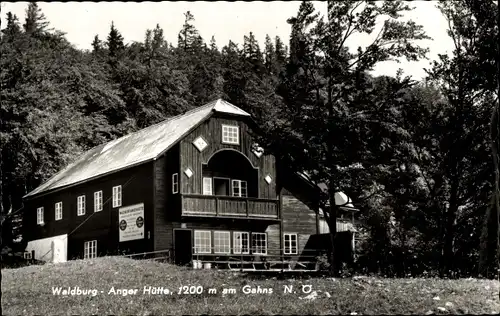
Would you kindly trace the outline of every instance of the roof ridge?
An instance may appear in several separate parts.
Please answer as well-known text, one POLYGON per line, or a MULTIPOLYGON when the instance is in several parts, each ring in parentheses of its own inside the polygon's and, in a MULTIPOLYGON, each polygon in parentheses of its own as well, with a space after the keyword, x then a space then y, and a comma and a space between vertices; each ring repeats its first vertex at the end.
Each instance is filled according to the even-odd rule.
POLYGON ((118 140, 122 138, 136 134, 140 132, 161 124, 166 123, 172 120, 197 111, 202 110, 208 107, 213 103, 217 101, 218 100, 215 100, 201 106, 197 107, 194 108, 183 113, 178 114, 174 116, 169 117, 161 121, 140 129, 136 131, 131 132, 114 139, 110 140, 106 142, 92 147, 86 150, 82 153, 82 156, 89 151, 90 151, 97 148, 97 147, 105 145, 118 140))
MULTIPOLYGON (((23 198, 36 195, 45 191, 54 189, 63 186, 73 184, 79 176, 74 176, 79 174, 83 177, 89 178, 89 175, 102 175, 94 169, 96 164, 103 163, 109 164, 109 159, 113 159, 118 160, 118 165, 124 168, 132 163, 137 163, 144 160, 137 158, 141 155, 133 151, 131 157, 124 158, 116 157, 117 153, 112 152, 108 158, 103 158, 106 152, 111 152, 102 150, 108 145, 110 149, 119 147, 122 151, 126 146, 130 146, 134 142, 144 142, 143 138, 154 132, 158 136, 153 137, 153 141, 147 144, 149 151, 146 156, 153 154, 157 155, 156 151, 150 147, 166 145, 170 146, 173 138, 179 139, 192 128, 190 124, 208 117, 216 111, 215 106, 222 102, 231 104, 219 98, 198 107, 193 108, 177 115, 167 118, 159 122, 92 147, 86 150, 84 150, 65 166, 60 169, 48 179, 24 196, 23 198), (161 142, 156 138, 165 136, 167 140, 161 142), (85 168, 81 172, 74 168, 85 168), (181 132, 188 127, 190 128, 183 132, 181 132), (132 141, 126 141, 129 137, 132 141), (113 146, 109 145, 115 143, 117 143, 113 146), (178 125, 183 123, 185 126, 178 125)), ((109 166, 104 168, 108 172, 117 171, 109 166)), ((116 165, 116 161, 112 162, 116 165)))
MULTIPOLYGON (((191 114, 200 110, 210 107, 208 106, 217 101, 212 101, 208 103, 198 107, 196 107, 183 113, 178 114, 174 116, 169 117, 159 122, 155 123, 131 133, 122 136, 119 138, 134 134, 147 129, 170 121, 177 118, 181 117, 185 115, 191 114)), ((120 138, 115 139, 116 140, 120 138)))

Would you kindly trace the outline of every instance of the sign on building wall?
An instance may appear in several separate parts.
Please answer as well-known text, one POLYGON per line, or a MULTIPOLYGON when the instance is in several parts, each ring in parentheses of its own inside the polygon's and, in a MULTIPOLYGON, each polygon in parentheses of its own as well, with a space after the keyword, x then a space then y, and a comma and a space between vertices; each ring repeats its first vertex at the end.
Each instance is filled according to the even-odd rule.
POLYGON ((145 237, 144 230, 144 203, 119 208, 119 218, 118 222, 119 226, 119 241, 121 242, 133 240, 142 239, 145 237))

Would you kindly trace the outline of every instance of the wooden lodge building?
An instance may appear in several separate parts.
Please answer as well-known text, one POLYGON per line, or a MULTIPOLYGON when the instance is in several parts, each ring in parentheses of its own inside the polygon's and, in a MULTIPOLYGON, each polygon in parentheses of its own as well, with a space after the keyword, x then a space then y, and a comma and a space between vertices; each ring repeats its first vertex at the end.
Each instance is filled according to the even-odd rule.
MULTIPOLYGON (((305 177, 285 171, 278 166, 274 157, 256 148, 249 131, 253 123, 249 114, 226 101, 217 100, 208 104, 91 149, 47 181, 24 197, 24 238, 28 241, 27 254, 34 254, 34 259, 57 262, 80 258, 92 258, 97 256, 151 252, 167 252, 179 264, 190 263, 194 258, 261 257, 301 258, 308 249, 328 248, 328 239, 315 238, 327 232, 324 221, 313 210, 318 190, 305 177)), ((347 246, 353 239, 353 224, 338 219, 337 226, 338 234, 346 234, 347 246)), ((347 208, 346 217, 350 217, 354 208, 347 208)))

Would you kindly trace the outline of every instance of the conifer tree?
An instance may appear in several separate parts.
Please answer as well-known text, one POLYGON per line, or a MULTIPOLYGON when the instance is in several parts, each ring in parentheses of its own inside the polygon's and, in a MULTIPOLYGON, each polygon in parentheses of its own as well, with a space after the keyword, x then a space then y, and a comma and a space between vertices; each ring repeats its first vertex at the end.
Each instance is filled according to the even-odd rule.
POLYGON ((26 11, 25 23, 23 25, 24 31, 28 34, 34 36, 38 36, 49 30, 47 30, 49 23, 36 2, 30 2, 26 11))
POLYGON ((191 51, 196 44, 200 44, 198 31, 193 24, 194 20, 195 20, 193 15, 189 10, 184 14, 185 18, 185 21, 181 30, 178 35, 178 47, 185 51, 191 51))
POLYGON ((7 15, 7 23, 6 27, 2 31, 2 39, 6 40, 7 41, 11 41, 17 36, 21 33, 21 29, 19 23, 18 17, 10 12, 8 12, 7 15))
POLYGON ((107 38, 107 44, 109 57, 110 57, 112 61, 116 61, 117 58, 119 58, 124 50, 125 46, 123 41, 123 37, 119 31, 115 28, 114 23, 112 20, 110 31, 107 38))
POLYGON ((102 41, 100 40, 98 35, 96 34, 94 37, 94 39, 91 44, 93 49, 94 50, 92 50, 94 54, 100 54, 102 50, 102 41))

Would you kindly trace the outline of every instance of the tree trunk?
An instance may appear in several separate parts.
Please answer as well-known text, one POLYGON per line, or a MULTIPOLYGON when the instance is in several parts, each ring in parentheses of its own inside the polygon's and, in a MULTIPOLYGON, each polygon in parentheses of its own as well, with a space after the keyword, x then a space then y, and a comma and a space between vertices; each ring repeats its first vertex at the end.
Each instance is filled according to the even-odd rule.
MULTIPOLYGON (((500 165, 500 159, 499 155, 500 147, 500 89, 500 80, 497 80, 498 90, 497 99, 498 103, 492 117, 491 130, 491 140, 493 159, 495 174, 495 191, 494 198, 495 203, 493 207, 497 208, 496 209, 497 221, 497 253, 500 258, 500 165)), ((500 62, 498 57, 496 61, 497 69, 497 73, 500 73, 500 62)), ((497 12, 497 25, 500 25, 500 12, 497 12)), ((500 44, 497 40, 497 55, 500 51, 500 44)), ((498 273, 500 274, 500 259, 498 262, 498 273)), ((497 0, 498 8, 500 8, 500 0, 497 0)), ((500 298, 500 290, 499 292, 499 300, 500 298)))
POLYGON ((454 270, 453 264, 454 254, 455 226, 455 222, 457 214, 458 208, 458 185, 459 185, 457 177, 456 178, 455 174, 451 184, 450 204, 446 213, 445 222, 445 230, 444 241, 442 255, 442 260, 443 264, 441 266, 442 270, 442 275, 446 275, 454 270))
POLYGON ((332 246, 331 255, 330 262, 331 260, 331 272, 333 276, 338 276, 338 269, 336 266, 336 247, 335 243, 337 232, 337 227, 336 223, 337 215, 337 206, 335 202, 335 189, 332 184, 330 184, 329 191, 329 202, 330 206, 329 213, 329 221, 330 237, 332 246))

